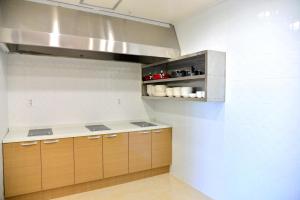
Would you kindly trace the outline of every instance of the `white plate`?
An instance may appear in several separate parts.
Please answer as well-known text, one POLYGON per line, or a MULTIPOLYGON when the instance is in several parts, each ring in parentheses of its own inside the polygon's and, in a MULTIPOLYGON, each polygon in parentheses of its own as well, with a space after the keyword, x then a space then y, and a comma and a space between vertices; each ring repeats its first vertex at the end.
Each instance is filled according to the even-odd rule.
POLYGON ((166 95, 166 93, 155 93, 154 96, 159 97, 165 97, 166 95))
POLYGON ((196 93, 190 93, 189 96, 191 98, 196 98, 197 97, 196 93))

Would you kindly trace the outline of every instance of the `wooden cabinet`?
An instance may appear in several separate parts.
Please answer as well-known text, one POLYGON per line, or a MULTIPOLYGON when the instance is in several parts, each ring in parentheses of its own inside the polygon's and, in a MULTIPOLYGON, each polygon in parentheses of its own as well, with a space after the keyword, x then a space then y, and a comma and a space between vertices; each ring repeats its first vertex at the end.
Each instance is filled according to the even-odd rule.
POLYGON ((151 130, 149 131, 133 132, 129 133, 129 173, 136 172, 151 169, 151 130))
POLYGON ((163 129, 155 130, 152 131, 152 168, 156 168, 170 165, 172 160, 172 129, 168 128, 167 129, 163 129))
POLYGON ((74 167, 73 144, 73 138, 66 138, 68 139, 63 139, 45 140, 41 142, 41 149, 42 171, 42 186, 43 190, 65 186, 69 185, 74 184, 74 167))
POLYGON ((60 139, 50 139, 48 140, 3 144, 5 197, 11 197, 70 185, 123 175, 130 173, 139 172, 156 168, 168 166, 171 164, 172 156, 172 137, 171 128, 162 129, 125 133, 110 134, 101 136, 88 136, 60 139))
POLYGON ((39 191, 41 190, 41 165, 40 142, 38 141, 32 141, 34 142, 11 143, 3 145, 4 170, 5 197, 9 197, 29 193, 39 191))
POLYGON ((120 134, 115 134, 107 135, 103 136, 103 160, 104 174, 104 178, 106 178, 120 175, 127 174, 128 172, 128 133, 118 133, 120 134))
POLYGON ((75 172, 75 184, 80 183, 97 180, 103 178, 102 155, 102 137, 100 136, 90 136, 86 137, 80 137, 74 138, 74 150, 75 172))

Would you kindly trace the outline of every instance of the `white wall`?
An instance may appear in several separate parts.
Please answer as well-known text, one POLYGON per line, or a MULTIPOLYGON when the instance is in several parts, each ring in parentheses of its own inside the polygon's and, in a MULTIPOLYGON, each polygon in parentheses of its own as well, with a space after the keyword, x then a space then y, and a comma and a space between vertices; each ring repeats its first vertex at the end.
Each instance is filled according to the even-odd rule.
POLYGON ((156 119, 174 125, 174 157, 172 170, 173 174, 215 199, 238 200, 300 200, 300 144, 300 55, 300 0, 254 0, 250 1, 228 0, 206 11, 201 11, 175 24, 176 29, 182 50, 185 54, 207 49, 227 51, 227 83, 226 100, 225 104, 219 103, 172 102, 171 101, 153 102, 148 103, 156 112, 156 119))
MULTIPOLYGON (((2 140, 8 129, 8 125, 7 106, 7 70, 6 61, 7 55, 5 54, 0 50, 0 139, 2 142, 2 140)), ((3 176, 2 169, 3 171, 2 154, 2 143, 1 141, 0 144, 0 199, 3 199, 3 176)))
POLYGON ((37 126, 105 121, 118 120, 127 120, 148 118, 146 111, 140 96, 141 81, 140 64, 80 59, 25 55, 11 54, 8 57, 8 89, 9 123, 9 127, 24 126, 37 126), (30 106, 29 100, 32 100, 32 106, 30 106))

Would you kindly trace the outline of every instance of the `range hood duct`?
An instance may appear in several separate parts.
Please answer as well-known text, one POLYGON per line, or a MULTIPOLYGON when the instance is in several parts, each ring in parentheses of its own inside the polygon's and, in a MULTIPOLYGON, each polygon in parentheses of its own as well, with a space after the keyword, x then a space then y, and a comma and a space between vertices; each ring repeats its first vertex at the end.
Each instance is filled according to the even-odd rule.
POLYGON ((0 43, 6 44, 10 52, 14 52, 27 54, 46 55, 69 57, 74 57, 107 60, 113 60, 144 63, 146 64, 176 57, 180 55, 180 50, 175 30, 173 26, 167 27, 160 26, 114 17, 85 12, 56 6, 31 2, 23 0, 0 0, 0 43))

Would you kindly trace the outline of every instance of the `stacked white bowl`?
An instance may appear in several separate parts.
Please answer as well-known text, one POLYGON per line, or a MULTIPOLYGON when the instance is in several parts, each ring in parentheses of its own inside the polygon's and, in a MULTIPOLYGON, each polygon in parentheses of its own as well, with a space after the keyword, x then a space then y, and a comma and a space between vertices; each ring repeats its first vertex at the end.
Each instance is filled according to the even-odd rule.
POLYGON ((147 92, 147 93, 149 96, 153 96, 153 85, 147 85, 147 90, 146 88, 147 92))
POLYGON ((205 98, 205 91, 197 91, 196 94, 197 98, 205 98))
POLYGON ((199 98, 203 98, 203 92, 191 93, 193 92, 193 88, 191 87, 174 87, 172 88, 165 85, 147 85, 147 93, 149 96, 164 97, 166 96, 171 97, 175 97, 180 98, 178 97, 189 98, 187 97, 193 98, 197 97, 199 98))
POLYGON ((173 90, 173 96, 176 97, 181 97, 181 87, 174 87, 173 90))
POLYGON ((173 88, 166 88, 166 96, 171 97, 173 97, 173 88))
POLYGON ((181 87, 181 96, 185 98, 189 97, 189 94, 192 93, 193 89, 192 87, 181 87))
POLYGON ((161 97, 167 96, 166 95, 166 90, 167 86, 165 85, 156 85, 154 86, 155 90, 154 88, 155 93, 154 91, 154 96, 161 97))

